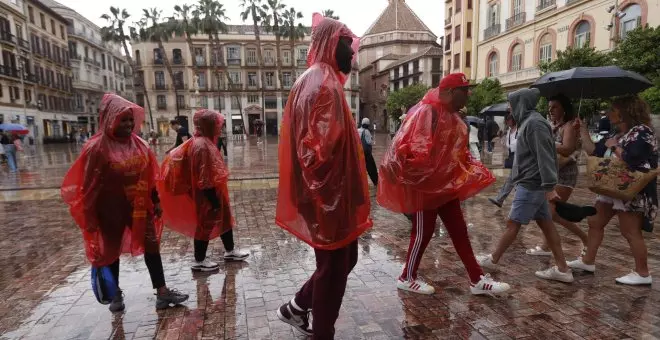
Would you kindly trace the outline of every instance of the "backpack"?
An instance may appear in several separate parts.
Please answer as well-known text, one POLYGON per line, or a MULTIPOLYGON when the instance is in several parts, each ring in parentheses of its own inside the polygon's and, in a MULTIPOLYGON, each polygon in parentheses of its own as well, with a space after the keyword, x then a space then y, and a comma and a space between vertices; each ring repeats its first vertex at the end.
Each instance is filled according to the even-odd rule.
POLYGON ((105 305, 110 303, 113 299, 117 293, 118 288, 117 283, 112 272, 109 267, 105 266, 100 268, 93 267, 91 273, 91 279, 92 289, 96 298, 98 302, 105 305))
POLYGON ((187 194, 192 190, 191 167, 190 160, 188 156, 188 150, 191 144, 192 138, 174 149, 169 153, 163 165, 163 171, 162 175, 164 187, 166 191, 174 195, 182 195, 187 194))
POLYGON ((363 149, 365 153, 371 153, 372 151, 372 145, 368 144, 365 137, 365 133, 364 133, 366 129, 363 129, 362 134, 361 132, 360 137, 363 149))

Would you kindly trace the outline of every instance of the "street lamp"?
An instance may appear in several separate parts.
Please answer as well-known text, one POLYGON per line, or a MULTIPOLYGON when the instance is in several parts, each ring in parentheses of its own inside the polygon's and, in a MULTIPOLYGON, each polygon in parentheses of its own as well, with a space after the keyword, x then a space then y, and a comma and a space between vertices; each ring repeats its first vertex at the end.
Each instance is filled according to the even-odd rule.
POLYGON ((20 51, 19 54, 21 58, 20 58, 18 66, 21 82, 21 92, 23 92, 23 113, 27 123, 27 101, 25 87, 24 75, 25 69, 25 53, 22 51, 20 51))

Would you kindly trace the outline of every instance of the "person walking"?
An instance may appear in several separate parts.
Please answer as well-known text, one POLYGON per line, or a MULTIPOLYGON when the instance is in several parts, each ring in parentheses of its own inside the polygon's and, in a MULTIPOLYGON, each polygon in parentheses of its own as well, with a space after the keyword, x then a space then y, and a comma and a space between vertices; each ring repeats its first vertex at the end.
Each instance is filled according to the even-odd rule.
POLYGON ((179 146, 192 137, 189 132, 187 128, 187 127, 182 126, 180 122, 175 119, 170 121, 170 126, 172 130, 176 132, 176 135, 175 144, 173 147, 166 151, 167 154, 175 148, 179 146))
POLYGON ((371 127, 369 118, 364 117, 361 122, 361 126, 358 130, 362 146, 364 152, 366 168, 369 176, 374 186, 378 186, 378 170, 373 156, 372 149, 375 142, 373 138, 369 129, 371 127))
POLYGON ((310 50, 307 61, 309 68, 300 76, 292 87, 284 114, 279 147, 279 188, 276 212, 276 224, 313 247, 316 260, 316 270, 290 301, 280 306, 276 314, 279 319, 315 340, 334 339, 335 330, 334 325, 338 317, 349 274, 358 261, 358 237, 373 225, 369 216, 371 208, 366 169, 359 138, 350 109, 344 95, 343 87, 352 69, 354 51, 351 46, 357 37, 343 24, 335 20, 314 14, 310 50), (313 323, 310 328, 309 313, 313 315, 313 323))
POLYGON ((498 136, 500 130, 499 126, 492 116, 488 116, 486 122, 487 144, 487 149, 489 153, 493 153, 494 144, 493 140, 498 136))
POLYGON ((382 207, 395 212, 413 214, 413 226, 404 268, 396 283, 398 289, 423 294, 433 294, 435 288, 417 277, 417 271, 422 257, 435 230, 435 221, 440 217, 468 274, 471 293, 477 295, 483 294, 494 295, 510 290, 509 284, 494 281, 489 275, 485 275, 476 260, 471 245, 460 202, 475 195, 496 180, 485 166, 471 157, 466 146, 468 139, 467 128, 458 112, 466 104, 470 85, 463 73, 455 73, 444 77, 437 88, 430 90, 419 103, 411 109, 388 149, 381 164, 381 182, 378 188, 377 200, 382 207))
MULTIPOLYGON (((512 169, 515 158, 516 145, 518 134, 517 124, 510 113, 506 118, 506 122, 508 129, 503 139, 504 145, 508 151, 508 155, 504 162, 504 168, 508 169, 512 169)), ((487 199, 493 204, 500 208, 501 208, 504 202, 514 187, 512 176, 514 175, 511 171, 504 184, 500 189, 497 196, 494 198, 487 199)))
POLYGON ((556 265, 546 270, 535 272, 536 276, 543 279, 556 280, 564 282, 573 282, 574 278, 571 271, 567 266, 561 246, 561 241, 553 222, 549 202, 556 200, 558 195, 555 191, 557 181, 556 150, 553 140, 552 128, 545 118, 535 111, 540 95, 538 89, 522 89, 509 94, 508 99, 512 114, 515 120, 519 125, 519 132, 516 149, 516 156, 513 166, 513 181, 516 185, 515 195, 507 222, 507 228, 501 237, 494 252, 488 255, 478 256, 479 263, 483 268, 495 269, 504 253, 516 239, 522 225, 526 225, 534 219, 541 229, 556 261, 556 265))
MULTIPOLYGON (((61 188, 62 199, 69 205, 71 215, 82 231, 86 254, 93 267, 109 266, 116 282, 119 283, 120 254, 127 253, 136 256, 143 254, 153 287, 156 291, 156 309, 163 309, 186 301, 189 296, 168 287, 165 282, 163 267, 159 248, 162 231, 160 200, 156 187, 158 168, 156 157, 146 141, 137 136, 137 132, 144 120, 144 108, 113 94, 105 94, 100 105, 100 130, 84 145, 80 156, 73 164, 65 176, 61 188)), ((113 313, 125 309, 122 290, 118 288, 118 292, 108 307, 113 313)))
POLYGON ((7 162, 8 167, 10 173, 16 173, 18 169, 16 156, 17 150, 16 146, 13 139, 13 135, 8 132, 3 132, 0 138, 0 142, 2 145, 7 162))
POLYGON ((220 236, 225 249, 224 261, 243 261, 250 255, 235 248, 233 233, 234 220, 231 214, 227 184, 229 173, 217 144, 224 121, 224 117, 216 111, 201 109, 194 113, 193 120, 195 128, 194 136, 170 152, 161 166, 161 180, 158 184, 164 211, 164 219, 167 227, 189 237, 194 238, 194 260, 191 265, 191 271, 213 271, 219 269, 219 264, 207 259, 208 242, 220 236))

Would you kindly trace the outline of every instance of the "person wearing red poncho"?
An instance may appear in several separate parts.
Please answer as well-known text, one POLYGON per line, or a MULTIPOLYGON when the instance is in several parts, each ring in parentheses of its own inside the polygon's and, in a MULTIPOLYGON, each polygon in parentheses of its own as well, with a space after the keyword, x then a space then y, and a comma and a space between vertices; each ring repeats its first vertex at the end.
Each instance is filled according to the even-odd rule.
MULTIPOLYGON (((188 296, 166 286, 159 248, 162 229, 161 212, 156 185, 158 166, 156 159, 147 142, 136 135, 144 119, 144 109, 114 94, 105 94, 99 107, 100 119, 99 131, 84 146, 79 157, 65 175, 61 189, 62 198, 70 207, 70 213, 82 231, 87 258, 94 267, 109 266, 117 283, 119 282, 119 257, 123 252, 135 256, 143 254, 154 287, 157 291, 156 308, 161 309, 187 300, 188 296)), ((108 308, 113 312, 124 310, 123 294, 120 289, 108 308)))
POLYGON ((358 40, 345 25, 337 21, 314 14, 311 43, 308 61, 309 68, 292 87, 284 114, 279 147, 279 169, 280 177, 276 217, 277 224, 314 248, 316 259, 316 270, 291 301, 281 306, 277 312, 278 318, 314 339, 334 339, 334 324, 338 316, 349 274, 358 261, 357 238, 372 226, 366 168, 360 141, 350 108, 345 99, 343 87, 347 74, 351 73, 354 50, 351 46, 358 40), (313 314, 313 325, 309 325, 309 313, 313 314))
POLYGON ((484 165, 474 159, 467 148, 468 142, 467 128, 458 111, 466 105, 470 85, 463 73, 454 73, 443 78, 438 87, 430 90, 421 101, 409 110, 383 159, 380 167, 381 179, 378 187, 377 200, 380 205, 394 212, 413 214, 413 226, 405 266, 397 282, 397 289, 424 294, 434 294, 435 288, 417 277, 417 270, 424 252, 434 232, 436 219, 439 214, 457 252, 468 272, 472 294, 498 294, 508 290, 510 285, 492 280, 489 275, 485 275, 476 260, 471 246, 460 202, 475 195, 496 180, 484 165))
POLYGON ((224 122, 224 117, 218 112, 205 109, 196 111, 192 119, 195 129, 193 137, 168 153, 161 167, 161 179, 158 183, 164 213, 163 218, 167 227, 189 237, 194 238, 194 260, 191 267, 192 271, 213 271, 219 268, 219 264, 206 258, 209 241, 220 237, 225 248, 224 260, 245 260, 249 255, 234 248, 233 230, 234 222, 230 208, 227 184, 229 173, 217 144, 224 122))

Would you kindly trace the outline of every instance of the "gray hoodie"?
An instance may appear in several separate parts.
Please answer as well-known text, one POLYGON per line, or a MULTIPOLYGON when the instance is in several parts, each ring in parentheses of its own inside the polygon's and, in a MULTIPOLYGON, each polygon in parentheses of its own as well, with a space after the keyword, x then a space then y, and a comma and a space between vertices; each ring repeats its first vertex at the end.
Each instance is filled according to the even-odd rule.
POLYGON ((545 118, 535 110, 541 93, 536 89, 522 89, 509 94, 508 99, 512 109, 512 114, 519 128, 514 164, 512 169, 514 182, 529 190, 537 190, 551 191, 557 182, 556 150, 551 127, 545 118))

